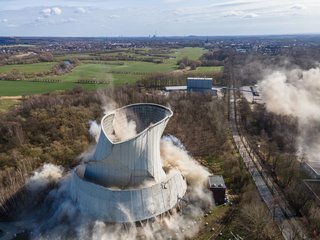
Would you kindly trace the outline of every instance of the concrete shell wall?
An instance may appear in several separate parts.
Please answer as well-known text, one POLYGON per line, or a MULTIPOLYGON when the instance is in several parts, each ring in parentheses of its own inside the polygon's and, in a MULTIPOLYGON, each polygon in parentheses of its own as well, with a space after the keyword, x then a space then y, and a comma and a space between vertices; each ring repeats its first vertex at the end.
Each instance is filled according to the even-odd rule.
POLYGON ((115 111, 126 111, 124 117, 120 119, 120 127, 126 120, 132 120, 136 122, 137 130, 137 134, 131 138, 123 141, 111 140, 111 135, 114 131, 113 124, 116 112, 105 116, 102 120, 102 129, 99 140, 93 158, 86 164, 85 169, 84 176, 79 177, 77 171, 73 172, 70 191, 72 198, 82 211, 96 218, 109 222, 134 222, 148 219, 166 212, 175 206, 184 195, 187 188, 186 182, 180 172, 176 171, 166 175, 163 170, 160 155, 160 139, 168 121, 172 114, 171 110, 160 105, 152 104, 134 104, 115 111))
POLYGON ((174 207, 185 194, 187 186, 184 179, 180 173, 176 173, 167 178, 165 182, 158 183, 146 188, 121 190, 107 188, 84 180, 78 176, 75 171, 72 176, 71 187, 70 189, 72 198, 75 200, 81 211, 102 220, 109 222, 135 222, 145 220, 159 215, 166 212, 174 207))
POLYGON ((137 186, 147 181, 161 182, 166 177, 162 167, 160 156, 160 139, 169 119, 172 115, 172 111, 160 105, 152 104, 133 104, 116 111, 125 111, 129 120, 134 120, 137 125, 137 135, 130 139, 120 142, 112 142, 109 137, 113 130, 112 125, 114 114, 109 114, 102 119, 102 129, 93 159, 88 163, 85 172, 85 178, 91 181, 108 187, 115 186, 123 188, 137 186))

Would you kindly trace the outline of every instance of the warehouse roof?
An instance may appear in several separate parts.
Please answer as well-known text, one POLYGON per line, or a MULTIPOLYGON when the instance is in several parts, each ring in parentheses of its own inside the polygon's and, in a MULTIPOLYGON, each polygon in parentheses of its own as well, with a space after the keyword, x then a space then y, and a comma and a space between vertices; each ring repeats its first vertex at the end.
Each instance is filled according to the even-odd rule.
POLYGON ((187 90, 187 86, 166 86, 165 89, 167 91, 186 91, 187 90))
POLYGON ((223 177, 220 175, 213 175, 209 176, 209 187, 212 188, 226 188, 226 187, 223 177))
POLYGON ((208 78, 194 77, 188 77, 187 80, 211 80, 212 82, 212 78, 208 78))

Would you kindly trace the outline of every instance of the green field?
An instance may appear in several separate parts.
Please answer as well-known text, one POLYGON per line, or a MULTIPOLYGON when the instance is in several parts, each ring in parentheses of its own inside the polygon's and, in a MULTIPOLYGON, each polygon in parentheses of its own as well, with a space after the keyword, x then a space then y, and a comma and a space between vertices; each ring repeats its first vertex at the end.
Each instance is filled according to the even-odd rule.
POLYGON ((114 71, 118 71, 135 72, 142 72, 146 73, 159 72, 168 72, 172 71, 176 69, 176 66, 170 63, 163 63, 159 64, 147 62, 140 62, 130 61, 126 62, 122 65, 117 66, 115 65, 111 66, 112 69, 110 70, 114 71))
MULTIPOLYGON (((142 78, 144 74, 156 72, 171 72, 177 69, 177 60, 187 57, 192 60, 198 60, 206 50, 202 48, 198 48, 186 47, 186 48, 167 50, 160 52, 156 57, 152 57, 154 53, 150 48, 132 50, 126 49, 120 49, 120 52, 103 52, 100 56, 122 54, 128 56, 133 56, 137 58, 151 58, 163 60, 163 63, 156 63, 140 61, 105 61, 97 60, 100 53, 90 54, 69 54, 55 57, 55 61, 59 61, 74 58, 82 59, 82 63, 74 68, 71 72, 54 76, 50 75, 42 77, 45 80, 49 79, 60 80, 60 82, 52 83, 24 81, 0 81, 0 96, 7 96, 26 95, 44 93, 57 90, 69 89, 79 85, 87 89, 93 89, 110 86, 110 84, 78 84, 77 81, 106 81, 111 83, 112 86, 118 86, 126 84, 131 84, 142 78), (165 59, 161 57, 172 57, 169 59, 165 59)), ((9 73, 14 69, 24 73, 32 73, 46 72, 58 62, 49 62, 45 63, 25 64, 0 66, 0 73, 9 73)), ((222 71, 224 67, 198 67, 197 69, 189 72, 208 73, 222 71)))
POLYGON ((176 56, 177 60, 179 60, 185 57, 187 57, 191 60, 198 60, 201 56, 203 54, 207 51, 206 50, 202 48, 196 47, 197 48, 187 47, 185 48, 179 49, 174 55, 176 56))
POLYGON ((210 66, 206 67, 207 66, 203 67, 197 67, 197 69, 192 72, 201 73, 206 73, 219 72, 223 71, 224 67, 222 66, 210 66))
POLYGON ((15 69, 23 73, 36 73, 45 72, 49 70, 56 64, 58 64, 55 62, 43 62, 39 63, 29 64, 24 64, 6 65, 0 66, 0 73, 9 73, 14 69, 15 69))
POLYGON ((72 72, 59 76, 47 77, 47 79, 59 79, 65 82, 74 82, 78 80, 114 80, 118 81, 113 83, 117 85, 119 81, 125 83, 132 83, 138 80, 140 76, 139 73, 165 72, 169 72, 175 70, 176 67, 171 64, 158 64, 146 62, 137 62, 129 61, 127 62, 123 62, 123 65, 97 64, 82 64, 73 69, 72 72), (137 73, 139 74, 132 74, 137 73))
POLYGON ((108 65, 98 64, 82 64, 73 69, 72 72, 70 72, 60 76, 56 76, 50 77, 48 78, 56 79, 60 79, 64 82, 74 82, 78 80, 84 79, 89 80, 97 79, 98 80, 105 80, 110 79, 110 74, 108 73, 110 69, 108 65))
MULTIPOLYGON (((1 80, 0 83, 0 96, 19 96, 36 94, 45 93, 58 90, 72 89, 76 86, 80 85, 72 82, 50 83, 39 82, 19 81, 5 81, 1 80)), ((87 89, 96 89, 104 87, 107 87, 107 85, 101 84, 81 84, 80 86, 87 89)))

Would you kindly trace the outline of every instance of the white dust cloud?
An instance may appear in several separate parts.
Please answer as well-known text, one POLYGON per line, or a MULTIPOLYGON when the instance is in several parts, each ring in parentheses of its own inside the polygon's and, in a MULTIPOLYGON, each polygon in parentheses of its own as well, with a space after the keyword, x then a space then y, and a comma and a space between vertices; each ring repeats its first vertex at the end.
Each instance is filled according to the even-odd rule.
POLYGON ((299 125, 299 137, 297 141, 299 153, 297 154, 306 154, 309 161, 320 163, 320 68, 318 67, 307 70, 296 69, 288 71, 276 71, 268 75, 264 80, 259 83, 262 97, 266 105, 267 110, 277 114, 296 117, 299 125))
POLYGON ((35 171, 28 181, 27 180, 26 186, 28 190, 32 191, 46 188, 49 183, 53 182, 57 182, 62 176, 64 172, 63 168, 62 167, 51 164, 44 164, 39 170, 35 171))
POLYGON ((94 138, 96 143, 98 142, 101 130, 101 128, 100 124, 99 124, 94 120, 90 120, 89 123, 89 131, 90 135, 94 138))
POLYGON ((207 191, 208 177, 210 174, 207 169, 202 166, 189 155, 184 149, 180 141, 176 138, 172 136, 165 136, 161 142, 160 150, 164 168, 167 169, 175 169, 179 170, 186 179, 188 184, 189 192, 189 197, 193 199, 201 198, 201 204, 209 206, 212 201, 212 195, 207 191))
POLYGON ((123 141, 129 139, 133 137, 137 134, 136 129, 136 125, 135 121, 131 120, 129 122, 125 111, 119 110, 115 112, 113 121, 112 125, 113 123, 114 134, 110 135, 109 137, 115 142, 123 141))
MULTIPOLYGON (((136 129, 136 123, 132 120, 128 121, 127 116, 125 111, 121 111, 121 110, 116 111, 114 110, 118 107, 115 101, 110 97, 102 93, 99 93, 99 97, 102 103, 102 108, 104 112, 105 115, 114 113, 114 118, 112 123, 113 125, 114 133, 107 136, 114 142, 116 142, 123 141, 135 136, 137 134, 136 129)), ((97 127, 93 125, 93 129, 97 127)), ((92 122, 90 125, 92 126, 92 122)), ((94 124, 95 120, 93 123, 94 124)))

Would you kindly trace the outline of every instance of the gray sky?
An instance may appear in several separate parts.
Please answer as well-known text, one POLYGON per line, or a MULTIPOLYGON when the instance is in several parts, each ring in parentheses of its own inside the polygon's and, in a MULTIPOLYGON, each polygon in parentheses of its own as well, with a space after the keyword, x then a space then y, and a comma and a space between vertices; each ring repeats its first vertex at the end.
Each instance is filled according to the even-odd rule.
POLYGON ((172 0, 52 0, 0 0, 0 36, 146 36, 156 34, 160 36, 185 35, 201 35, 205 36, 226 35, 281 34, 306 33, 320 33, 320 0, 293 1, 289 0, 172 0))

